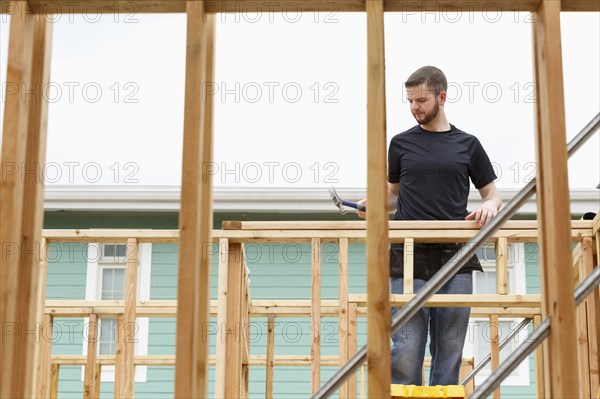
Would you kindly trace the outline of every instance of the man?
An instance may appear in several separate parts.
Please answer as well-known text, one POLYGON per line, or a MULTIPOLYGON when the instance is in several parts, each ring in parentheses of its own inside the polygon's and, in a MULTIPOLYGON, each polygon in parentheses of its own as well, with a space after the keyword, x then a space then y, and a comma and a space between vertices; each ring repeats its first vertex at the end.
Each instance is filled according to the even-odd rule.
MULTIPOLYGON (((480 227, 488 223, 496 214, 501 205, 501 199, 494 183, 496 176, 487 154, 476 137, 466 133, 449 123, 445 113, 447 81, 442 71, 432 66, 425 66, 414 72, 405 83, 410 110, 419 125, 393 137, 390 143, 388 157, 388 210, 396 210, 395 220, 476 220, 480 227), (469 213, 466 208, 470 185, 469 179, 478 190, 483 201, 475 211, 469 213)), ((392 383, 422 385, 422 369, 429 326, 431 362, 429 385, 457 385, 469 318, 470 308, 423 308, 393 336, 392 363, 392 383)), ((427 282, 452 256, 460 248, 461 244, 416 244, 414 250, 414 292, 418 292, 427 282)), ((472 294, 472 270, 483 270, 474 256, 438 293, 443 294, 472 294)), ((403 294, 403 244, 392 244, 390 250, 391 294, 403 294)), ((359 216, 364 218, 366 213, 358 212, 359 216)), ((399 310, 392 308, 392 314, 399 310)))

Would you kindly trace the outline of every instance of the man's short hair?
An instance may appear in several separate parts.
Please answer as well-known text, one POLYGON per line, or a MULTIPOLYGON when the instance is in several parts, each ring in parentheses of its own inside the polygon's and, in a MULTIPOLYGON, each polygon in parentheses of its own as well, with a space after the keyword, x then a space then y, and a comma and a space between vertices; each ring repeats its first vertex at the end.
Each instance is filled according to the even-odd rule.
POLYGON ((433 90, 436 96, 440 94, 440 92, 447 91, 447 80, 443 72, 435 66, 424 66, 413 72, 405 83, 406 88, 414 87, 426 83, 429 90, 433 90))

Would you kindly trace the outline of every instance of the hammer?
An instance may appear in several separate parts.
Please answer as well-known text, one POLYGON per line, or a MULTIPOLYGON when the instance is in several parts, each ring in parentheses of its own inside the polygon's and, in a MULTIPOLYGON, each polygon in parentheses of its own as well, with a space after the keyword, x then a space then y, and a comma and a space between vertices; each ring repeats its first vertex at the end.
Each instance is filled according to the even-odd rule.
POLYGON ((337 193, 334 187, 331 187, 329 190, 330 197, 335 205, 339 209, 341 214, 346 214, 348 211, 348 207, 361 211, 366 212, 366 206, 362 204, 354 202, 347 201, 342 199, 337 193))

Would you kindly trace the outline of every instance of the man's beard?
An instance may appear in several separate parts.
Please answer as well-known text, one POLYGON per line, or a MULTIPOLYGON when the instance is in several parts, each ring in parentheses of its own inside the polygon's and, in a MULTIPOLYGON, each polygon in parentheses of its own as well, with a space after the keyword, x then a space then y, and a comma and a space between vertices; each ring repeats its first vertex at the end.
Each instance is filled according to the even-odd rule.
POLYGON ((437 98, 436 97, 436 102, 434 108, 430 111, 425 113, 422 120, 417 119, 416 115, 415 118, 419 124, 424 125, 426 125, 432 121, 436 118, 439 112, 439 102, 437 98))

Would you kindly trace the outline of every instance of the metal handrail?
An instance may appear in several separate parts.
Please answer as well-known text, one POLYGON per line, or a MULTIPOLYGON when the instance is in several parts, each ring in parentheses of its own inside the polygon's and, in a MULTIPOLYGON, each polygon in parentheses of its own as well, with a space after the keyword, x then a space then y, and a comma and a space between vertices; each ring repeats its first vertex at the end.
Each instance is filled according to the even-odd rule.
MULTIPOLYGON (((533 320, 532 318, 526 318, 502 341, 499 345, 499 351, 503 349, 515 336, 533 320)), ((465 385, 477 374, 491 361, 491 353, 490 353, 458 384, 465 385)))
MULTIPOLYGON (((493 220, 482 229, 453 256, 423 287, 409 302, 396 313, 392 319, 391 335, 396 332, 421 309, 427 300, 450 280, 466 263, 470 258, 476 254, 477 249, 491 237, 496 230, 516 212, 535 191, 536 181, 532 180, 511 199, 505 208, 501 209, 493 220)), ((367 346, 365 345, 322 386, 312 397, 314 399, 327 398, 367 359, 367 346)), ((600 112, 568 143, 567 148, 569 157, 575 153, 592 135, 600 126, 600 112)))
MULTIPOLYGON (((488 397, 513 370, 546 338, 550 335, 551 318, 547 317, 540 325, 526 340, 525 343, 520 346, 512 353, 508 357, 486 380, 483 384, 478 387, 468 399, 473 399, 484 398, 488 397)), ((574 295, 575 299, 575 304, 578 305, 600 284, 600 267, 596 266, 590 275, 576 287, 574 295)))

